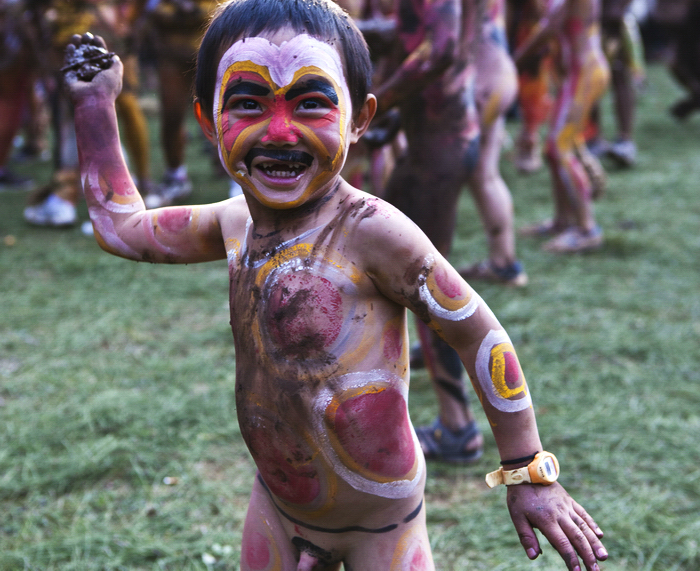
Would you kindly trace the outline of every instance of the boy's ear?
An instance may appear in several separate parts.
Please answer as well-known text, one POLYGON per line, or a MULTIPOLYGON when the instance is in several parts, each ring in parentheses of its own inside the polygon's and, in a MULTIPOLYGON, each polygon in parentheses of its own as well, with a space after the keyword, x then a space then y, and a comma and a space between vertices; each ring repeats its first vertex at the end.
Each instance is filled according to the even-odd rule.
POLYGON ((218 142, 212 120, 204 114, 200 100, 195 98, 194 105, 194 114, 205 136, 212 144, 216 146, 218 142))
POLYGON ((377 102, 376 97, 372 94, 368 94, 364 103, 356 120, 353 120, 351 128, 351 132, 350 143, 356 143, 367 130, 368 129, 377 109, 377 102))

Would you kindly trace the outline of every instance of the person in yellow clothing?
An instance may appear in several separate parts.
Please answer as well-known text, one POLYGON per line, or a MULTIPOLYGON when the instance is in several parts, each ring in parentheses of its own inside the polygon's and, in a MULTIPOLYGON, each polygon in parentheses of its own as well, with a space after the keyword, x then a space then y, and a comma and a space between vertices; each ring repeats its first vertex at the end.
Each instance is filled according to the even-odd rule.
POLYGON ((111 46, 124 62, 124 87, 116 102, 117 111, 122 124, 135 182, 142 192, 148 193, 152 187, 150 173, 150 157, 147 124, 137 99, 138 77, 137 57, 131 48, 131 25, 136 15, 134 2, 126 1, 98 2, 94 0, 77 1, 73 0, 53 0, 39 9, 39 21, 50 38, 48 66, 51 77, 55 135, 54 172, 49 183, 35 192, 30 198, 30 205, 23 211, 26 221, 36 225, 57 227, 74 225, 77 221, 76 205, 81 195, 78 167, 77 149, 70 108, 62 94, 61 81, 55 74, 60 72, 65 46, 75 33, 91 30, 110 39, 111 46))
POLYGON ((156 190, 145 197, 147 207, 152 208, 170 205, 188 197, 192 190, 185 159, 186 141, 185 118, 192 106, 192 89, 197 49, 207 21, 219 2, 215 0, 137 0, 143 11, 155 52, 160 90, 161 143, 166 167, 162 183, 156 190))

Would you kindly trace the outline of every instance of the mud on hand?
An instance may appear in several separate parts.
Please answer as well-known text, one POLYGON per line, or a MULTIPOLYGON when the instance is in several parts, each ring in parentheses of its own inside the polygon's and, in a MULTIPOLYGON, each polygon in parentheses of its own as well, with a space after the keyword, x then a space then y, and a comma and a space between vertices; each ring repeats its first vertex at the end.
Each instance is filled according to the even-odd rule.
POLYGON ((67 45, 64 66, 60 71, 66 76, 73 74, 80 80, 86 82, 90 82, 100 71, 108 69, 113 65, 115 52, 109 52, 103 47, 97 44, 100 39, 96 39, 92 34, 88 32, 82 36, 74 36, 74 42, 67 45), (81 44, 76 46, 76 39, 82 40, 81 44))

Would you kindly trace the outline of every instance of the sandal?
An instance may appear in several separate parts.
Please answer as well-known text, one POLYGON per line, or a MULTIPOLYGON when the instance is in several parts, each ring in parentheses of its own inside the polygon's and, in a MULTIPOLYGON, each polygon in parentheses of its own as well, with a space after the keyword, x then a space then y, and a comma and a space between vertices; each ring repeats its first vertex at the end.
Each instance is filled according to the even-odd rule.
POLYGON ((603 234, 600 226, 596 226, 588 232, 579 228, 571 228, 567 230, 543 245, 542 249, 549 252, 561 254, 570 253, 578 253, 593 250, 602 246, 603 242, 603 234))
POLYGON ((455 433, 443 425, 438 417, 431 426, 417 427, 416 433, 424 453, 426 460, 436 460, 454 464, 469 464, 478 460, 483 455, 483 448, 466 451, 465 446, 481 433, 475 421, 471 422, 455 433))
POLYGON ((468 281, 482 281, 516 287, 521 287, 527 285, 528 281, 528 277, 519 261, 516 261, 509 265, 503 268, 497 267, 487 260, 485 260, 457 270, 463 278, 468 281))
POLYGON ((545 237, 554 236, 563 232, 568 228, 559 224, 552 220, 547 220, 545 221, 525 226, 519 229, 518 234, 524 237, 545 237))

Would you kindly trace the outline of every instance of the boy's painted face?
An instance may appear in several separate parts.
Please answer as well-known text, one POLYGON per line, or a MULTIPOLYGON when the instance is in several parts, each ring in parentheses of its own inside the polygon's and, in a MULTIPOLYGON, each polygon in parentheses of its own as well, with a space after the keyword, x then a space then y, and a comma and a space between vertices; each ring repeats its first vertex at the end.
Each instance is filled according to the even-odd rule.
POLYGON ((308 35, 298 35, 287 28, 266 37, 250 37, 237 41, 225 52, 218 66, 213 115, 221 160, 231 176, 252 193, 259 202, 268 207, 280 209, 294 208, 306 202, 337 177, 343 165, 348 145, 352 112, 349 93, 340 56, 334 47, 308 35))

